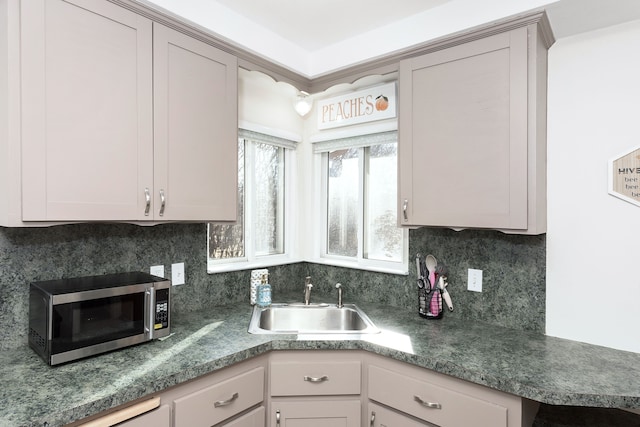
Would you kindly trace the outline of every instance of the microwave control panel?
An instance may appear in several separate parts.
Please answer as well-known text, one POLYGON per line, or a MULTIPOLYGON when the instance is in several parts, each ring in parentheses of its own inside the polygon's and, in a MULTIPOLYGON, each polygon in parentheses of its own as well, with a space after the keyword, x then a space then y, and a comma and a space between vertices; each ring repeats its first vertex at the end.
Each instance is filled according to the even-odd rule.
POLYGON ((169 289, 156 289, 155 293, 156 297, 155 302, 155 315, 154 330, 166 329, 169 325, 169 289))

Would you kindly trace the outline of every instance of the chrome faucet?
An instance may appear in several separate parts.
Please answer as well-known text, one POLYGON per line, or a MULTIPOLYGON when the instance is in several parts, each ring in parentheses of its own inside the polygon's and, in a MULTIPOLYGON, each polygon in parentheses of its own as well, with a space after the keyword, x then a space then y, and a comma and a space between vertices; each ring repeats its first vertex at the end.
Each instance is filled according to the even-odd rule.
POLYGON ((310 298, 311 290, 314 287, 311 283, 311 277, 307 276, 305 279, 304 303, 304 304, 309 306, 310 302, 310 298))
POLYGON ((335 286, 338 291, 338 297, 337 308, 341 308, 343 307, 342 298, 342 285, 339 283, 337 283, 336 286, 335 286))

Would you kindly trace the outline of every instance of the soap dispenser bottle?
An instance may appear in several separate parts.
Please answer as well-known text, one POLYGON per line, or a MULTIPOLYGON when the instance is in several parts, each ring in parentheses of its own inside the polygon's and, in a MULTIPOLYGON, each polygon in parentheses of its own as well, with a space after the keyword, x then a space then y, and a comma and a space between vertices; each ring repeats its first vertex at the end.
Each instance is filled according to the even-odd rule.
POLYGON ((257 305, 260 307, 267 307, 271 305, 272 299, 272 293, 271 286, 268 282, 268 274, 263 274, 261 279, 261 283, 258 287, 257 305))

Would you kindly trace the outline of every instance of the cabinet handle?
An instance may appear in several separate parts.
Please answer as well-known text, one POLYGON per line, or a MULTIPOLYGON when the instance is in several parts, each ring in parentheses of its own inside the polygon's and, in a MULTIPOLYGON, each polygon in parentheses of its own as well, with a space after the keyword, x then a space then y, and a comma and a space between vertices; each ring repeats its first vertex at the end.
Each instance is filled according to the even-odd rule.
POLYGON ((159 216, 163 216, 164 215, 165 205, 166 197, 165 199, 165 194, 163 189, 160 189, 159 192, 160 197, 161 201, 161 204, 159 212, 159 216))
POLYGON ((149 307, 153 308, 144 312, 148 311, 148 316, 145 321, 145 334, 148 339, 152 339, 154 334, 153 329, 155 322, 155 312, 154 308, 156 307, 155 298, 155 290, 152 286, 151 288, 145 290, 144 300, 145 304, 145 307, 149 307))
POLYGON ((370 427, 374 427, 375 418, 376 414, 374 410, 371 414, 370 427))
POLYGON ((407 212, 408 206, 408 199, 404 199, 403 204, 403 208, 402 206, 403 212, 403 216, 405 221, 408 221, 408 216, 407 212))
POLYGON ((276 412, 276 426, 280 426, 280 412, 278 409, 276 412))
POLYGON ((424 406, 428 408, 437 409, 441 409, 442 407, 440 403, 435 403, 424 401, 423 399, 416 395, 414 395, 414 400, 424 406))
POLYGON ((326 375, 321 376, 323 377, 315 377, 305 376, 303 377, 304 381, 306 381, 314 383, 324 382, 329 380, 329 377, 326 375))
POLYGON ((226 400, 222 400, 214 402, 214 407, 221 407, 229 405, 239 398, 239 393, 235 392, 230 398, 226 400))
POLYGON ((145 194, 145 201, 146 203, 145 208, 144 215, 147 216, 149 215, 151 199, 149 188, 145 188, 144 192, 145 194))

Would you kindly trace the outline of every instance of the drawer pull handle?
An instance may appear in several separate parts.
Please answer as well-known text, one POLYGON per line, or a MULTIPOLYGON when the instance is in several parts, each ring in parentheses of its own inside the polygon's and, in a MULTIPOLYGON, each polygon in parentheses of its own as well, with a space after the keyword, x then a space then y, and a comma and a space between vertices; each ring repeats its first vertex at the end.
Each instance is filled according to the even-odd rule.
POLYGON ((376 414, 375 411, 372 411, 371 414, 370 427, 374 427, 375 419, 376 414))
POLYGON ((239 393, 235 392, 230 398, 226 400, 222 400, 214 402, 214 407, 221 407, 229 405, 239 398, 239 393))
POLYGON ((317 377, 305 376, 303 377, 304 381, 306 381, 314 383, 324 382, 329 380, 329 377, 326 375, 321 376, 323 377, 317 377))
POLYGON ((276 426, 279 427, 280 425, 280 412, 278 409, 276 412, 276 426))
POLYGON ((439 403, 428 402, 423 400, 423 399, 416 395, 414 395, 414 400, 424 406, 428 408, 437 409, 441 409, 442 405, 439 403))

